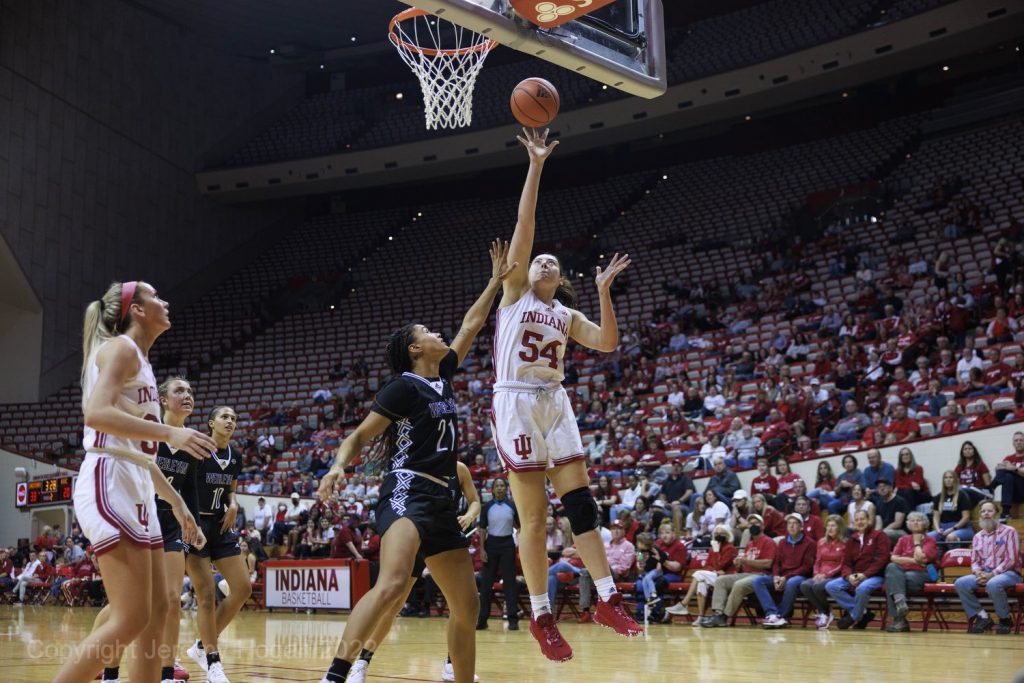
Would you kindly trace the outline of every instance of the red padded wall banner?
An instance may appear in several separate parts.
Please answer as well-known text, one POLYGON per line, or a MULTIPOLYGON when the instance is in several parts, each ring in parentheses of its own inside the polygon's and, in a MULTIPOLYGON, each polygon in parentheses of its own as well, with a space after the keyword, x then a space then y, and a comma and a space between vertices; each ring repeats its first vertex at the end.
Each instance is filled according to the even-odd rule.
POLYGON ((536 25, 546 28, 556 27, 608 5, 616 0, 511 0, 511 4, 517 13, 536 25))

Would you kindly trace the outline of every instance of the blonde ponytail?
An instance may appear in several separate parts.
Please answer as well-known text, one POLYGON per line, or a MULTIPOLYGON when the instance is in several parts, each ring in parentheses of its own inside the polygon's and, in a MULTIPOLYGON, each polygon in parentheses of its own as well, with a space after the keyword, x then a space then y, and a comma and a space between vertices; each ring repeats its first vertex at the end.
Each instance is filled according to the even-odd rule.
MULTIPOLYGON (((86 308, 83 325, 83 354, 81 376, 81 382, 84 389, 87 368, 95 351, 99 344, 120 334, 125 330, 130 322, 130 317, 122 321, 122 289, 125 283, 115 282, 110 285, 101 299, 91 302, 86 308)), ((133 303, 139 295, 136 291, 132 297, 133 303)))

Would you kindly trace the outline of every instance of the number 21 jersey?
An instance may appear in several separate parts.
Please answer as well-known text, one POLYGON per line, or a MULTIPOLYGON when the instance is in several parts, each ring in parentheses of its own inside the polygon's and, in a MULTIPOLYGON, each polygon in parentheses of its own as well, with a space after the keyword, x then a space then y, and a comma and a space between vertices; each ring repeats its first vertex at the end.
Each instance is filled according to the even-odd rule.
POLYGON ((529 289, 517 302, 497 310, 493 352, 497 383, 514 382, 541 385, 558 384, 564 379, 564 357, 573 311, 555 299, 549 307, 529 289))

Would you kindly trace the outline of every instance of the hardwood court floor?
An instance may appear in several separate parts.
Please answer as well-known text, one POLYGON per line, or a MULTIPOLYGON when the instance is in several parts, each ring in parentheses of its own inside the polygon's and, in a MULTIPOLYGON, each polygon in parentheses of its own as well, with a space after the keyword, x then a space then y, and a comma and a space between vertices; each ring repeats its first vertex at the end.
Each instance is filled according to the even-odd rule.
MULTIPOLYGON (((596 683, 762 682, 766 681, 855 683, 971 681, 1008 682, 1024 663, 1024 641, 1021 636, 975 636, 959 633, 886 634, 878 630, 819 632, 798 627, 772 631, 744 626, 727 629, 696 629, 688 625, 652 626, 646 639, 626 640, 596 625, 562 621, 562 632, 575 649, 575 659, 559 665, 542 658, 523 621, 519 632, 506 632, 500 619, 491 618, 491 628, 478 634, 478 673, 483 683, 549 681, 584 681, 596 683)), ((244 611, 220 640, 226 671, 232 683, 265 682, 317 682, 331 659, 344 626, 345 615, 315 615, 244 611)), ((5 607, 0 607, 0 680, 4 683, 39 683, 51 681, 60 666, 61 650, 85 637, 97 610, 89 608, 5 607)), ((367 681, 440 681, 440 666, 446 650, 444 619, 399 618, 390 638, 375 657, 367 681)), ((196 634, 194 613, 185 613, 182 625, 182 642, 196 634)), ((188 660, 192 683, 203 683, 205 676, 188 660)))

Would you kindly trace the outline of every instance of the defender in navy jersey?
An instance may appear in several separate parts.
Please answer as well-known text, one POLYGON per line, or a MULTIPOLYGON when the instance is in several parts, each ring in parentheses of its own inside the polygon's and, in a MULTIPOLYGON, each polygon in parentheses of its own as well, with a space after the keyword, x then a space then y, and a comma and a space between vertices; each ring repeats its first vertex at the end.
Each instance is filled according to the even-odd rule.
POLYGON ((333 496, 336 479, 357 459, 365 445, 383 434, 370 458, 383 461, 387 473, 381 488, 375 521, 382 538, 378 582, 353 608, 335 658, 322 681, 340 683, 352 672, 358 682, 364 674, 351 665, 364 648, 372 651, 377 645, 371 639, 383 622, 391 620, 395 603, 405 599, 417 555, 422 554, 450 608, 448 644, 458 680, 471 680, 475 665, 475 621, 479 606, 472 561, 467 550, 468 544, 460 528, 450 484, 456 476, 457 419, 451 379, 485 321, 501 282, 513 267, 507 264, 508 245, 497 241, 491 246, 492 276, 487 287, 467 313, 460 330, 449 348, 439 335, 418 324, 405 325, 390 336, 385 353, 394 378, 376 395, 371 413, 340 446, 332 470, 322 478, 318 494, 324 501, 333 496))
POLYGON ((251 584, 234 527, 238 509, 235 492, 242 464, 241 453, 235 450, 230 443, 237 421, 236 411, 226 406, 217 406, 210 412, 208 426, 217 447, 216 452, 197 466, 197 519, 206 536, 206 547, 189 551, 187 563, 198 606, 197 620, 200 638, 186 652, 207 673, 207 683, 227 683, 218 648, 218 635, 231 621, 248 599, 251 592, 251 584), (227 595, 218 608, 216 602, 216 588, 210 566, 210 561, 228 583, 227 595))

